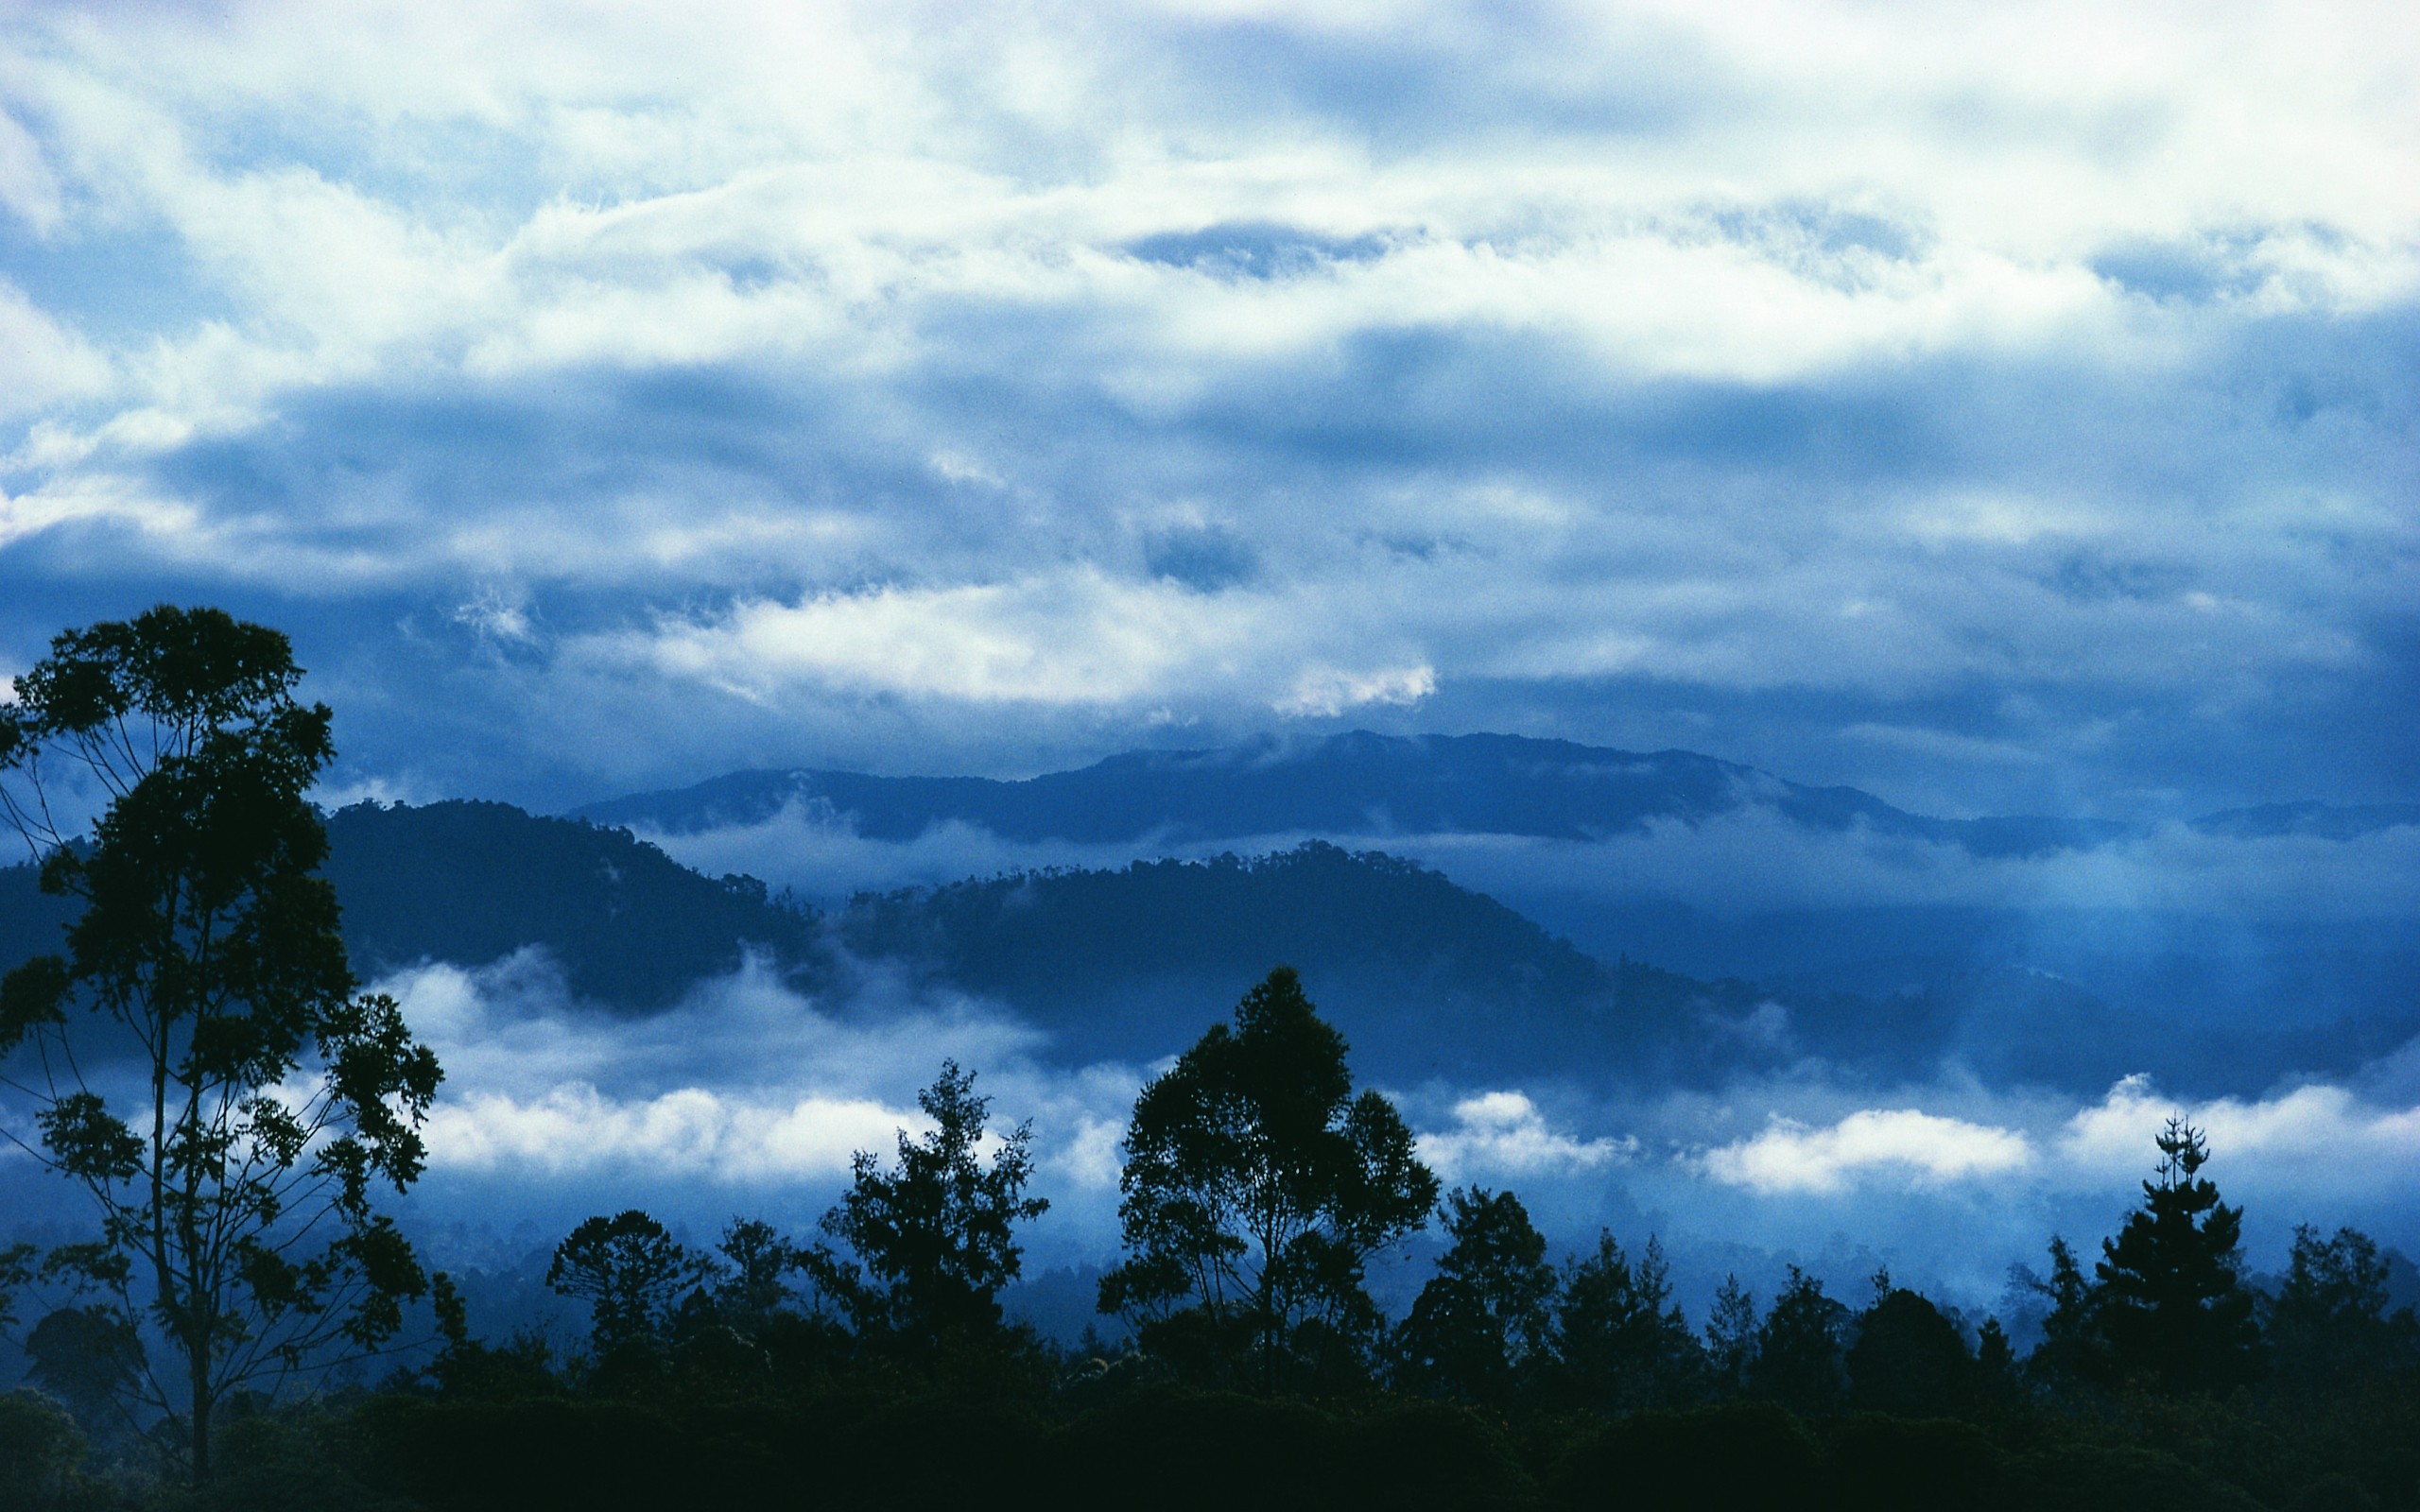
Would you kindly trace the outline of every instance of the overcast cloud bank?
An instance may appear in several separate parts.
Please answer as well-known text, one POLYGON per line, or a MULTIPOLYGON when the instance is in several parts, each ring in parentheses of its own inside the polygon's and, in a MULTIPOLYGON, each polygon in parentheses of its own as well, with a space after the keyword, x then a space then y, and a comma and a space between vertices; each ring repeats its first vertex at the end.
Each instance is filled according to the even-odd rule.
POLYGON ((2164 815, 2238 799, 2410 797, 2420 782, 2409 728, 2377 713, 2415 701, 2415 401, 2420 25, 2394 4, 2109 11, 2081 5, 1910 6, 1042 5, 1014 10, 720 3, 667 13, 567 2, 327 9, 268 0, 215 10, 27 4, 0 26, 0 672, 26 663, 53 629, 165 596, 217 599, 295 628, 359 784, 556 804, 763 762, 1013 773, 1155 739, 1199 744, 1284 722, 1504 730, 1711 750, 1808 781, 1857 781, 1910 807, 2164 815))

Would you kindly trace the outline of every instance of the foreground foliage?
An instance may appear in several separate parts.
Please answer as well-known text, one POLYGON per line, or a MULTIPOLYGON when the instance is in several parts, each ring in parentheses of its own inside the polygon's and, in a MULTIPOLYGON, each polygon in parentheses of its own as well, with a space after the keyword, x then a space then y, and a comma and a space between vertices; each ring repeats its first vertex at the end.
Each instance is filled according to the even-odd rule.
POLYGON ((39 863, 43 890, 81 904, 59 954, 37 956, 0 978, 0 1088, 32 1109, 36 1137, 7 1140, 83 1192, 94 1232, 42 1256, 37 1278, 70 1304, 39 1323, 28 1344, 39 1375, 70 1400, 91 1397, 181 1422, 190 1471, 207 1477, 218 1404, 341 1353, 375 1350, 400 1330, 404 1304, 431 1284, 373 1195, 410 1185, 424 1162, 419 1125, 441 1075, 434 1056, 412 1039, 392 998, 356 993, 323 863, 326 830, 305 795, 333 756, 329 709, 293 696, 301 675, 284 635, 215 610, 164 608, 60 635, 0 708, 0 833, 14 833, 39 863), (88 834, 69 817, 87 806, 100 810, 88 834))

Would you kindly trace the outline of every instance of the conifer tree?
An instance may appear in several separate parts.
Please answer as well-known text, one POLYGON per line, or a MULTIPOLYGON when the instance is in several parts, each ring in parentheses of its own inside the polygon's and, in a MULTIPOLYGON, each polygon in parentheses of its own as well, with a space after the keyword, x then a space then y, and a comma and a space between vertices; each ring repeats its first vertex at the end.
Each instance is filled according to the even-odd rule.
POLYGON ((1755 1354, 1747 1373, 1754 1391, 1803 1412, 1827 1411, 1838 1405, 1845 1383, 1842 1340, 1849 1311, 1839 1301, 1826 1296, 1819 1280, 1791 1265, 1787 1282, 1757 1332, 1755 1354))
POLYGON ((1760 1320, 1754 1297, 1734 1274, 1727 1275, 1711 1307, 1705 1330, 1705 1356, 1714 1385, 1722 1392, 1735 1393, 1745 1391, 1756 1352, 1760 1320))
POLYGON ((2013 1267, 2013 1273, 2024 1286, 2049 1303, 2042 1324, 2042 1337, 2026 1362, 2027 1371, 2045 1388, 2065 1388, 2107 1382, 2111 1374, 2107 1347, 2100 1332, 2100 1290, 2084 1273, 2072 1246, 2061 1236, 2053 1235, 2048 1246, 2052 1271, 2048 1279, 2039 1278, 2028 1267, 2013 1267))
POLYGON ((2198 1174, 2210 1157, 2202 1132, 2172 1116, 2155 1142, 2163 1157, 2153 1178, 2144 1182, 2144 1204, 2129 1215, 2117 1235, 2103 1242, 2103 1259, 2097 1263, 2100 1326, 2117 1370, 2122 1377, 2153 1381, 2172 1390, 2222 1394, 2257 1374, 2259 1336, 2254 1318, 2255 1296, 2241 1281, 2238 1253, 2242 1210, 2224 1205, 2215 1185, 2198 1174))
POLYGON ((1569 1398, 1614 1411, 1673 1405, 1701 1391, 1707 1362, 1680 1307, 1671 1300, 1668 1269, 1659 1243, 1651 1237, 1636 1263, 1632 1262, 1609 1231, 1604 1231, 1595 1251, 1566 1267, 1555 1314, 1554 1344, 1559 1385, 1569 1398))
POLYGON ((1979 1331, 1975 1378, 1978 1400, 1988 1405, 2000 1405, 2015 1400, 2023 1390, 2020 1367, 2008 1334, 1996 1317, 1987 1317, 1979 1331))
POLYGON ((592 1347, 599 1360, 661 1344, 674 1308, 683 1294, 706 1280, 710 1263, 680 1242, 657 1220, 641 1210, 627 1210, 617 1214, 591 1216, 557 1246, 545 1276, 546 1286, 560 1294, 587 1302, 591 1308, 592 1347))

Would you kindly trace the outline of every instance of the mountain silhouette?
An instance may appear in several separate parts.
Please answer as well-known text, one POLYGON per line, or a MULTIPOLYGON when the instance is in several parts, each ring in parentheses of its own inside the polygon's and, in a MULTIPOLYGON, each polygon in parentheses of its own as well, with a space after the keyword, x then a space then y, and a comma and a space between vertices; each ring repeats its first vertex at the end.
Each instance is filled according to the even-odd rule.
POLYGON ((1778 1057, 1789 1043, 1769 1031, 1783 1012, 1744 981, 1703 982, 1634 962, 1600 963, 1501 904, 1408 860, 1314 841, 1267 857, 1138 862, 1118 870, 1046 870, 860 897, 834 917, 836 936, 854 954, 918 964, 937 979, 1005 1003, 1054 1034, 1070 1058, 1150 1058, 1169 1053, 1231 1008, 1239 990, 1279 962, 1296 966, 1314 999, 1355 1045, 1357 1065, 1395 1081, 1560 1073, 1596 1079, 1685 1081, 1778 1057))
MULTIPOLYGON (((330 863, 354 967, 364 978, 434 960, 474 969, 533 947, 556 961, 576 999, 595 1011, 635 1015, 661 1009, 754 952, 830 1009, 861 1013, 850 985, 871 970, 1005 1005, 1049 1033, 1046 1055, 1069 1062, 1152 1059, 1181 1050, 1275 963, 1293 964, 1357 1047, 1357 1064, 1396 1081, 1520 1074, 1693 1081, 1790 1051, 1763 992, 1743 981, 1703 982, 1634 962, 1600 963, 1501 904, 1408 860, 1313 842, 1270 857, 1141 863, 1119 870, 1024 873, 856 898, 827 918, 745 877, 704 878, 625 832, 488 802, 449 801, 421 807, 360 805, 329 816, 330 863)), ((0 970, 58 944, 70 906, 39 894, 29 867, 0 870, 0 970)))
MULTIPOLYGON (((1739 972, 1723 965, 1758 941, 1687 942, 1678 921, 1643 930, 1620 950, 1595 956, 1501 902, 1402 858, 1314 841, 1266 856, 1139 862, 1115 870, 1039 870, 856 897, 824 914, 744 876, 703 877, 628 832, 482 801, 358 807, 329 816, 330 864, 354 967, 366 979, 428 960, 478 968, 527 948, 544 952, 589 1012, 650 1014, 754 954, 828 1012, 878 1014, 897 994, 858 992, 870 974, 1002 1005, 1047 1032, 1042 1055, 1071 1065, 1114 1058, 1145 1064, 1183 1048, 1274 964, 1290 964, 1355 1045, 1357 1065, 1390 1083, 1573 1080, 1595 1086, 1702 1086, 1819 1058, 1836 1074, 1887 1082, 1953 1063, 1991 1080, 2097 1091, 2136 1070, 2218 1091, 2254 1091, 2289 1070, 2348 1072, 2420 1033, 2420 957, 2401 935, 2372 941, 2375 927, 2317 924, 2256 939, 2230 928, 2149 946, 2094 941, 2087 917, 2011 936, 1996 914, 1917 910, 1869 920, 1840 910, 1737 926, 1759 935, 1767 958, 1801 957, 1796 968, 1739 972), (1683 949, 1693 975, 1632 959, 1683 949), (2260 1011, 2212 1010, 2249 991, 2260 1011), (2197 1032, 2173 1032, 2189 1010, 2197 1032)), ((30 867, 0 869, 0 971, 58 944, 71 906, 40 894, 30 867)))
MULTIPOLYGON (((775 959, 794 975, 810 979, 826 959, 815 913, 747 878, 707 879, 622 831, 530 814, 501 802, 446 801, 419 807, 357 804, 327 816, 330 855, 323 871, 337 890, 346 944, 355 972, 366 979, 427 961, 481 967, 527 947, 541 948, 560 965, 574 995, 607 1009, 636 1013, 663 1007, 700 980, 735 970, 751 949, 775 959)), ((72 902, 41 895, 32 867, 0 869, 0 971, 34 954, 60 949, 60 929, 78 911, 72 902)))
POLYGON ((614 799, 574 810, 575 816, 674 834, 760 822, 791 805, 850 826, 866 838, 904 842, 951 820, 979 826, 1011 841, 1195 843, 1297 833, 1370 837, 1465 832, 1582 840, 1637 832, 1656 822, 1696 824, 1738 812, 1762 810, 1815 831, 1858 829, 1962 846, 1979 856, 2012 856, 2098 845, 2137 831, 2115 822, 2024 816, 1946 819, 1911 814, 1856 788, 1804 786, 1749 766, 1679 749, 1644 753, 1500 734, 1398 737, 1358 731, 1304 743, 1267 738, 1216 750, 1126 752, 1082 768, 1011 782, 974 778, 882 777, 829 770, 778 769, 737 772, 685 788, 614 799))

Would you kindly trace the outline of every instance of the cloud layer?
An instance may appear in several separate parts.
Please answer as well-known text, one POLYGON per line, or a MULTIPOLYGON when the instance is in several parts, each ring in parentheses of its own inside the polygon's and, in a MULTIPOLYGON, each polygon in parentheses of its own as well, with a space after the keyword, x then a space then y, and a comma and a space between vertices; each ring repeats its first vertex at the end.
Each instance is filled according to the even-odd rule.
POLYGON ((22 666, 53 629, 164 596, 215 598, 291 626, 343 722, 351 782, 556 803, 764 760, 1015 772, 1147 740, 1196 742, 1284 721, 1501 729, 1712 750, 1813 780, 1858 780, 1915 807, 2147 809, 2243 796, 2407 797, 2420 777, 2408 728, 2377 714, 2414 693, 2413 350, 2420 267, 2409 9, 2358 4, 2189 12, 2009 3, 1946 19, 1921 6, 1046 5, 1011 10, 726 3, 665 13, 536 1, 478 7, 18 8, 0 27, 0 667, 22 666))
MULTIPOLYGON (((2162 1121, 2177 1112, 2207 1129, 2223 1191, 2248 1207, 2255 1263, 2275 1264, 2293 1223, 2360 1223, 2387 1242, 2420 1247, 2410 1199, 2420 1181, 2420 1080, 2391 1063, 2350 1084, 2284 1086, 2253 1098, 2175 1096, 2135 1076, 2088 1100, 1943 1079, 1882 1091, 1842 1084, 1811 1063, 1706 1093, 1591 1099, 1584 1088, 1390 1087, 1415 1131, 1421 1154, 1447 1183, 1515 1189, 1557 1244, 1583 1243, 1605 1224, 1632 1244, 1657 1233, 1708 1293, 1725 1265, 1760 1274, 1793 1257, 1853 1282, 1881 1261, 1978 1305, 1996 1300, 2008 1264, 2035 1258, 2053 1230, 2083 1240, 2106 1231, 2137 1197, 2162 1121)), ((1096 1264, 1115 1252, 1118 1146, 1134 1096, 1155 1067, 1046 1065, 1035 1032, 995 1006, 907 996, 879 978, 841 1001, 802 1000, 752 967, 650 1020, 618 1020, 569 1002, 544 958, 526 954, 479 971, 428 966, 385 982, 449 1070, 429 1130, 430 1171, 409 1204, 419 1223, 563 1224, 606 1206, 642 1203, 705 1232, 737 1211, 807 1228, 845 1183, 850 1156, 925 1126, 913 1099, 946 1057, 977 1070, 999 1130, 1031 1122, 1039 1188, 1054 1208, 1029 1233, 1032 1267, 1096 1264)))

